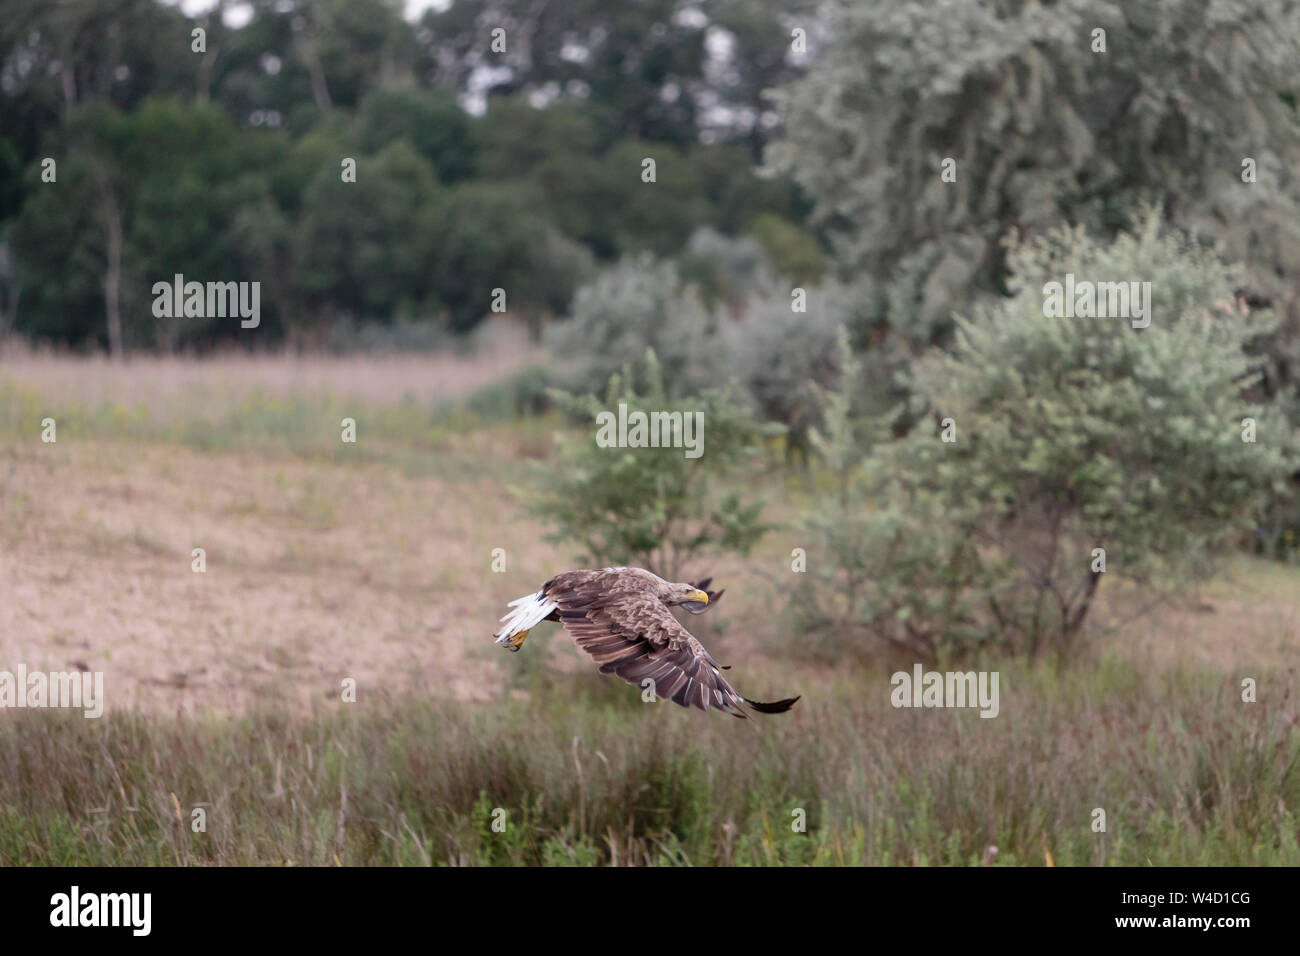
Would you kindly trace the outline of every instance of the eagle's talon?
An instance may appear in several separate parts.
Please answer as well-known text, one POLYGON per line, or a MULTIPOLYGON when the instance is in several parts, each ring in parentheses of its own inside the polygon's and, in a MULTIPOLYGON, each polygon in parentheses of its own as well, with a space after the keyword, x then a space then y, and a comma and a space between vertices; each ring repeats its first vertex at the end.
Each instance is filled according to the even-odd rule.
POLYGON ((518 652, 524 642, 530 631, 524 630, 507 638, 501 643, 512 652, 518 652))

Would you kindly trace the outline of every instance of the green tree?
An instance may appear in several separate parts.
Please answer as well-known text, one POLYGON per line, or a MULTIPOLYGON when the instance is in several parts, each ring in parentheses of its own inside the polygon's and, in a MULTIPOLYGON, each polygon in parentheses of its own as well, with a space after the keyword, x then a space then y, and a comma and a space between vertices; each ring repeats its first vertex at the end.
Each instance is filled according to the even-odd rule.
POLYGON ((303 290, 319 307, 326 303, 352 319, 391 319, 399 308, 410 310, 428 305, 434 289, 428 277, 441 198, 433 166, 404 140, 397 140, 374 157, 357 157, 356 182, 343 182, 339 158, 323 166, 305 193, 296 247, 303 290))
POLYGON ((844 275, 886 285, 890 333, 922 347, 942 340, 951 329, 950 315, 979 295, 1003 290, 1007 266, 998 242, 1005 234, 1037 235, 1064 222, 1107 237, 1129 222, 1142 201, 1155 200, 1183 229, 1221 239, 1227 256, 1249 262, 1249 282, 1273 300, 1291 342, 1300 337, 1300 210, 1300 120, 1297 110, 1300 22, 1294 2, 1245 0, 1228 8, 1209 0, 1170 0, 1103 6, 1084 0, 971 3, 966 0, 831 0, 824 46, 815 51, 807 76, 777 94, 787 136, 768 149, 771 167, 791 172, 815 202, 813 221, 830 234, 844 275), (1258 162, 1258 182, 1243 183, 1243 159, 1258 162), (945 158, 955 160, 955 182, 943 182, 940 169, 945 158))
POLYGON ((24 292, 16 314, 15 329, 33 337, 46 337, 78 345, 106 343, 113 356, 122 356, 130 330, 123 323, 123 289, 137 287, 141 282, 126 254, 126 237, 131 224, 133 179, 128 175, 127 148, 133 134, 130 117, 97 101, 70 111, 64 125, 45 137, 47 155, 55 160, 55 182, 41 182, 42 164, 34 163, 27 172, 29 198, 24 202, 11 233, 17 261, 15 270, 24 292))
POLYGON ((601 250, 611 246, 599 233, 598 200, 593 193, 597 164, 594 127, 588 114, 574 104, 562 100, 538 110, 522 96, 494 97, 480 122, 477 172, 481 178, 498 182, 527 182, 542 199, 545 216, 564 234, 601 250))
POLYGON ((372 92, 360 104, 357 114, 362 150, 373 155, 398 139, 405 139, 434 166, 439 182, 451 184, 474 175, 478 158, 478 130, 472 118, 462 110, 448 90, 381 89, 372 92))
POLYGON ((491 311, 496 288, 504 291, 507 309, 553 302, 554 294, 544 283, 532 281, 538 269, 556 249, 548 243, 548 230, 537 191, 526 183, 494 185, 474 181, 450 189, 440 209, 431 249, 432 277, 440 299, 448 311, 453 330, 467 331, 491 311))
POLYGON ((174 99, 151 99, 126 119, 129 132, 123 143, 123 164, 118 173, 122 203, 130 208, 125 253, 131 280, 122 286, 123 310, 134 321, 133 339, 173 352, 188 338, 205 334, 222 335, 229 318, 155 318, 151 307, 153 282, 170 281, 177 272, 197 281, 260 281, 256 260, 241 260, 231 231, 238 212, 267 197, 266 159, 275 155, 275 147, 262 132, 236 128, 221 109, 212 105, 195 105, 174 99), (135 175, 135 171, 148 169, 149 176, 135 175))

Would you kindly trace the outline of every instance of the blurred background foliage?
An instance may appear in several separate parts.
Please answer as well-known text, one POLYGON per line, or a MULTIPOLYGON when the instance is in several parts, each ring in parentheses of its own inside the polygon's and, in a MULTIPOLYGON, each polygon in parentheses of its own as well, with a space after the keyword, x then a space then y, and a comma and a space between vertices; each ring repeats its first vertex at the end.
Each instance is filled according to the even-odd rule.
POLYGON ((257 346, 320 347, 338 320, 388 326, 404 318, 466 332, 489 314, 493 288, 506 289, 509 311, 536 324, 567 312, 574 291, 597 267, 631 254, 679 255, 693 232, 706 226, 730 237, 751 236, 792 275, 813 276, 824 268, 820 244, 802 225, 808 206, 789 176, 761 177, 755 165, 778 122, 762 91, 797 76, 785 23, 799 5, 716 3, 700 8, 670 0, 612 5, 580 0, 436 4, 409 21, 394 0, 223 3, 196 17, 158 1, 12 0, 0 24, 0 285, 0 330, 79 349, 201 351, 243 340, 222 320, 160 321, 150 311, 152 283, 179 272, 201 281, 262 280, 264 324, 257 346), (57 162, 55 184, 39 178, 46 156, 57 162), (655 184, 640 180, 646 157, 658 164, 655 184), (343 158, 356 160, 356 182, 341 178, 343 158), (492 29, 504 29, 504 52, 491 51, 492 29), (204 30, 203 52, 195 52, 194 29, 204 30))
MULTIPOLYGON (((154 0, 10 2, 0 33, 0 333, 72 350, 207 352, 219 349, 408 350, 452 348, 484 321, 500 288, 512 321, 546 346, 547 362, 470 399, 469 410, 485 416, 584 415, 602 399, 646 400, 627 371, 654 354, 650 395, 675 407, 712 402, 782 436, 784 460, 824 495, 799 520, 826 557, 803 584, 804 625, 852 641, 863 631, 926 655, 997 641, 1034 654, 1067 648, 1085 619, 1098 578, 1061 558, 1103 539, 1125 575, 1141 584, 1228 543, 1286 557, 1300 540, 1294 435, 1300 420, 1300 6, 1293 0, 1160 0, 1135 7, 1089 2, 671 0, 438 3, 407 19, 396 0, 257 0, 193 15, 154 0), (1045 319, 1040 284, 1068 273, 1153 284, 1152 327, 1135 331, 1122 320, 1045 319), (151 284, 179 273, 193 280, 261 280, 263 324, 254 338, 229 320, 153 317, 151 284), (943 418, 958 422, 959 442, 941 446, 935 435, 943 418), (1258 422, 1259 444, 1240 441, 1244 418, 1258 422), (44 158, 57 160, 57 183, 42 182, 44 158), (356 182, 341 177, 343 159, 356 159, 356 182)), ((590 559, 676 561, 650 553, 675 519, 687 551, 743 550, 763 528, 743 480, 722 513, 691 493, 691 467, 645 470, 649 489, 588 448, 573 450, 539 511, 563 535, 583 527, 590 559)), ((720 446, 697 469, 736 465, 720 446)))

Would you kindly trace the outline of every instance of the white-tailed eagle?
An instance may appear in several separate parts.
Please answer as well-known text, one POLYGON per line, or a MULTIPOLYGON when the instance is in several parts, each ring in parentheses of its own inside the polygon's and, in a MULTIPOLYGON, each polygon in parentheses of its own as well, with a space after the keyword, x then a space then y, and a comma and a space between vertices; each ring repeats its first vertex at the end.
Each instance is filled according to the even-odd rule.
POLYGON ((594 570, 575 570, 555 576, 534 593, 510 602, 511 610, 503 618, 495 642, 518 652, 530 630, 544 620, 559 621, 606 674, 613 673, 639 688, 650 679, 655 695, 704 710, 714 707, 745 718, 744 705, 760 713, 787 712, 799 697, 772 702, 758 702, 743 697, 721 676, 720 666, 700 643, 672 615, 668 607, 679 604, 695 615, 702 612, 723 593, 706 591, 711 578, 698 585, 671 583, 644 569, 617 567, 594 570))

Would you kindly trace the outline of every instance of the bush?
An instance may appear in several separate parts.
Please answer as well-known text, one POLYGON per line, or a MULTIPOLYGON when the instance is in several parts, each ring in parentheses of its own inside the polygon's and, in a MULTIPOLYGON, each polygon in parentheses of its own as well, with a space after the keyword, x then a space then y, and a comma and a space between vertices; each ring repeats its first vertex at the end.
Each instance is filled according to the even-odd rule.
POLYGON ((810 432, 811 444, 824 466, 826 483, 817 502, 801 519, 802 539, 809 556, 807 571, 792 599, 797 623, 806 634, 804 652, 832 661, 870 647, 872 637, 895 648, 933 658, 949 637, 970 631, 967 593, 976 583, 948 536, 937 496, 903 481, 891 481, 887 457, 872 454, 878 444, 888 439, 890 416, 863 417, 854 413, 863 383, 861 362, 853 355, 847 330, 841 327, 837 341, 839 381, 834 392, 811 386, 822 424, 810 432))
POLYGON ((755 217, 749 228, 749 232, 760 244, 777 273, 797 283, 815 284, 820 282, 827 272, 829 263, 815 237, 805 229, 784 217, 773 213, 763 213, 755 217))
POLYGON ((557 405, 585 422, 590 433, 558 440, 555 460, 539 467, 541 485, 529 508, 555 529, 547 540, 579 545, 583 549, 580 558, 590 566, 636 565, 674 581, 694 556, 729 551, 745 554, 767 529, 760 521, 761 503, 739 492, 720 493, 720 479, 731 476, 755 455, 765 430, 750 418, 729 389, 710 389, 672 402, 665 391, 658 362, 652 349, 647 354, 638 384, 630 366, 610 378, 603 401, 592 394, 577 396, 554 389, 551 394, 557 405), (618 416, 621 402, 629 412, 675 411, 703 413, 702 455, 688 459, 681 447, 639 448, 600 447, 596 442, 596 416, 607 410, 618 416))
POLYGON ((676 398, 695 392, 714 381, 716 353, 708 346, 715 327, 715 318, 691 286, 684 284, 674 263, 658 261, 647 254, 623 260, 600 273, 575 293, 571 317, 547 330, 546 341, 558 362, 572 366, 572 389, 583 393, 603 389, 611 376, 630 363, 638 362, 648 348, 654 351, 667 395, 676 398))
POLYGON ((602 390, 611 375, 652 347, 659 358, 666 392, 671 398, 694 393, 714 382, 736 380, 755 415, 786 428, 789 452, 807 458, 807 431, 818 420, 811 389, 813 384, 830 385, 836 374, 835 334, 845 320, 858 324, 862 311, 855 290, 835 282, 803 291, 804 311, 792 309, 792 286, 775 278, 760 244, 752 239, 733 239, 704 228, 696 233, 679 263, 657 261, 648 255, 626 260, 602 272, 575 295, 572 318, 549 328, 546 340, 558 364, 567 364, 575 390, 602 390))
POLYGON ((1012 297, 959 322, 954 347, 918 361, 911 378, 923 423, 903 438, 884 443, 846 484, 845 512, 877 502, 880 510, 862 518, 850 513, 809 525, 849 597, 839 608, 848 623, 928 655, 988 644, 1035 655, 1049 649, 1070 653, 1106 572, 1149 588, 1251 528, 1255 514, 1276 495, 1284 495, 1298 449, 1278 410, 1249 398, 1259 373, 1247 347, 1269 328, 1266 315, 1239 313, 1232 298, 1237 272, 1208 251, 1161 230, 1157 216, 1148 212, 1139 231, 1102 246, 1077 231, 1062 231, 1029 245, 1011 245, 1012 297), (1056 318, 1045 316, 1043 284, 1069 274, 1098 281, 1150 280, 1153 304, 1151 326, 1135 330, 1124 318, 1056 318), (860 523, 861 553, 836 542, 849 519, 860 523), (1255 421, 1256 442, 1243 441, 1243 420, 1255 421), (868 594, 854 601, 853 581, 863 581, 868 594))
POLYGON ((506 379, 481 387, 471 394, 466 401, 466 407, 486 421, 510 421, 518 418, 541 415, 550 409, 551 372, 545 365, 531 365, 520 370, 506 379))
MULTIPOLYGON (((854 309, 845 288, 835 283, 806 290, 806 311, 793 311, 790 289, 769 281, 759 286, 749 300, 744 318, 722 326, 714 352, 746 391, 758 414, 765 420, 785 426, 787 461, 807 464, 810 431, 820 420, 819 388, 835 383, 848 351, 837 352, 835 339, 854 309)), ((863 402, 855 398, 855 407, 863 402)))

